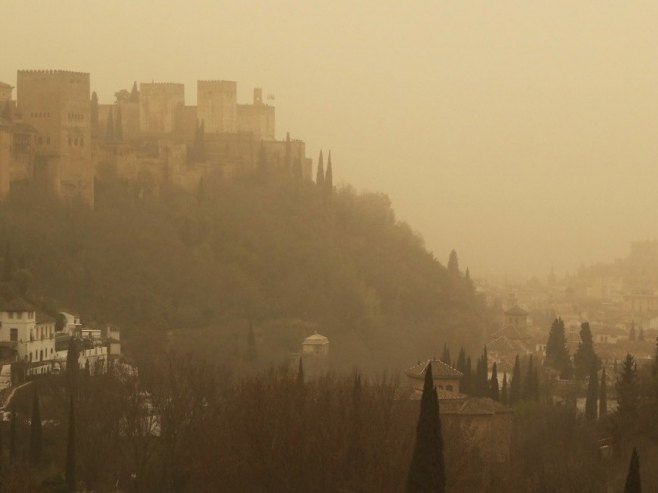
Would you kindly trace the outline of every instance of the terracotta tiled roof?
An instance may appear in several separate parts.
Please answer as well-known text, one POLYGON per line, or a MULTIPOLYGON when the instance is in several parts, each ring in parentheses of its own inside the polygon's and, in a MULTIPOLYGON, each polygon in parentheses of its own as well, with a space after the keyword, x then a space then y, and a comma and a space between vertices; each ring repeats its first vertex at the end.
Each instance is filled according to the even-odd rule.
POLYGON ((405 371, 406 375, 413 378, 423 378, 425 374, 425 370, 430 362, 432 365, 432 375, 434 379, 449 378, 460 378, 464 375, 460 371, 438 359, 432 359, 418 363, 405 371))

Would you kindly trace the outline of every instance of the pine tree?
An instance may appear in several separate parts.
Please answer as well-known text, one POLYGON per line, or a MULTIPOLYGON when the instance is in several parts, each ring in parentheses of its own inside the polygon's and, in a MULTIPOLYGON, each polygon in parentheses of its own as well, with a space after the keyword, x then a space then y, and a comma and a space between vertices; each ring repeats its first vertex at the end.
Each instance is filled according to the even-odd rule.
POLYGON ((448 261, 447 268, 448 272, 454 275, 459 275, 459 266, 457 252, 453 249, 450 253, 448 261))
POLYGON ((16 463, 17 458, 16 437, 16 416, 15 403, 12 403, 11 413, 9 445, 9 457, 12 464, 16 463))
POLYGON ((138 90, 136 81, 134 81, 131 91, 130 96, 130 101, 135 103, 140 101, 139 100, 139 92, 138 90))
POLYGON ((641 493, 641 485, 640 470, 639 457, 636 448, 634 448, 632 453, 625 485, 624 493, 641 493))
POLYGON ((507 377, 507 373, 504 373, 503 381, 501 391, 501 397, 500 401, 503 405, 508 406, 509 404, 508 388, 507 377))
POLYGON ((115 129, 113 115, 112 108, 110 108, 108 114, 106 126, 106 136, 105 134, 106 140, 110 141, 114 140, 114 133, 115 129))
POLYGON ((70 408, 68 424, 67 446, 66 455, 65 479, 69 492, 76 492, 76 450, 75 443, 76 439, 75 420, 75 403, 73 393, 70 396, 70 408))
POLYGON ((556 318, 551 327, 546 347, 546 358, 545 365, 559 371, 562 378, 569 378, 571 373, 571 365, 569 353, 566 344, 566 339, 564 323, 560 318, 556 318))
POLYGON ((607 414, 607 380, 605 367, 602 372, 600 384, 599 389, 599 416, 602 417, 607 414))
POLYGON ((115 128, 114 135, 116 140, 118 141, 122 141, 123 139, 123 130, 122 117, 121 106, 119 103, 117 106, 117 114, 115 124, 115 128))
POLYGON ((515 405, 520 400, 521 396, 522 383, 521 380, 521 374, 520 359, 517 353, 515 360, 515 362, 512 375, 512 379, 510 384, 509 405, 511 406, 515 405))
POLYGON ((320 152, 318 162, 316 178, 316 185, 319 187, 324 188, 324 178, 325 174, 324 172, 323 155, 321 150, 320 152))
POLYGON ((39 405, 39 400, 36 385, 35 386, 33 396, 33 400, 31 420, 29 444, 29 454, 30 464, 33 466, 38 466, 41 461, 42 437, 42 426, 39 405))
POLYGON ((331 151, 329 151, 327 163, 327 167, 324 180, 324 184, 327 195, 330 196, 333 192, 333 173, 332 168, 331 151))
POLYGON ((450 366, 452 366, 450 352, 448 347, 447 344, 444 344, 443 352, 442 354, 441 361, 446 364, 450 366))
POLYGON ((431 363, 426 367, 424 385, 421 400, 420 412, 416 432, 416 440, 407 480, 406 493, 445 493, 446 479, 443 452, 443 443, 439 410, 439 403, 437 393, 433 383, 431 363))
POLYGON ((600 363, 599 359, 595 352, 592 333, 588 321, 581 324, 580 336, 581 340, 574 356, 575 377, 582 380, 594 370, 598 370, 600 363))
POLYGON ((596 369, 592 368, 592 371, 589 377, 588 389, 586 398, 585 415, 588 421, 592 421, 597 419, 597 402, 599 393, 598 382, 598 377, 596 369))
POLYGON ((623 363, 622 368, 617 380, 616 386, 618 397, 618 406, 617 413, 627 425, 636 422, 638 411, 638 404, 639 398, 637 388, 637 367, 634 359, 632 355, 628 353, 623 363))
POLYGON ((492 374, 490 382, 489 393, 490 398, 496 401, 500 401, 500 391, 498 379, 497 374, 497 364, 495 361, 492 368, 492 374))

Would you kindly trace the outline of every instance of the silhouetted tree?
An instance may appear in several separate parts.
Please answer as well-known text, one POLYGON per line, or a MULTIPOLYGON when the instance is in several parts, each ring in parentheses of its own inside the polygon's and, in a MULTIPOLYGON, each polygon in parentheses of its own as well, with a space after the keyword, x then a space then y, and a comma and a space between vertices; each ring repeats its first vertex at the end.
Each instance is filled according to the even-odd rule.
POLYGON ((472 365, 472 361, 470 355, 467 358, 465 366, 464 375, 462 381, 462 392, 469 395, 474 395, 474 379, 472 365))
POLYGON ((635 341, 636 339, 636 332, 634 319, 631 324, 631 327, 629 331, 629 341, 635 341))
POLYGON ((498 379, 497 374, 497 364, 495 361, 492 368, 492 374, 490 382, 489 393, 490 398, 496 401, 500 401, 500 391, 498 379))
POLYGON ((457 359, 455 368, 460 371, 460 372, 465 373, 466 360, 466 356, 465 351, 463 347, 461 347, 457 359))
POLYGON ((91 96, 90 119, 91 124, 93 129, 96 130, 98 126, 98 97, 96 92, 94 91, 91 96))
POLYGON ((134 81, 131 91, 130 96, 130 101, 135 103, 140 101, 139 100, 139 93, 136 81, 134 81))
POLYGON ((448 365, 452 365, 450 353, 449 349, 447 345, 448 344, 444 344, 443 352, 442 354, 441 361, 448 365))
POLYGON ((66 376, 69 392, 73 395, 77 395, 77 384, 79 369, 79 352, 78 341, 73 335, 69 340, 67 355, 66 370, 66 376))
POLYGON ((12 403, 11 411, 10 426, 9 449, 9 457, 12 464, 16 463, 17 457, 16 429, 16 416, 15 403, 12 403))
POLYGON ((520 359, 517 353, 515 360, 510 386, 509 405, 512 406, 520 400, 522 387, 521 374, 520 359))
POLYGON ((325 175, 324 182, 326 193, 330 196, 333 192, 333 173, 332 168, 331 151, 329 151, 327 163, 327 167, 325 175))
POLYGON ((65 479, 69 492, 76 492, 76 448, 75 444, 76 440, 75 419, 75 404, 74 395, 70 394, 70 404, 68 424, 67 445, 66 454, 65 479))
POLYGON ((581 341, 575 354, 574 355, 574 363, 576 378, 583 379, 594 371, 599 369, 600 363, 599 359, 595 353, 592 333, 588 321, 581 324, 580 336, 581 341))
POLYGON ((450 252, 447 266, 448 272, 449 272, 454 275, 458 275, 459 273, 459 266, 457 253, 454 249, 450 252))
POLYGON ((33 466, 38 466, 41 461, 42 439, 42 426, 39 405, 39 399, 36 385, 35 383, 33 398, 31 421, 30 427, 29 448, 29 454, 30 464, 33 466))
POLYGON ((304 376, 303 359, 301 354, 300 353, 299 359, 297 376, 296 377, 298 386, 303 388, 304 384, 304 376))
POLYGON ((641 493, 641 486, 640 469, 639 458, 636 447, 634 448, 632 453, 625 485, 624 493, 641 493))
POLYGON ((321 188, 323 189, 324 187, 324 178, 325 174, 324 172, 323 155, 321 150, 320 152, 318 162, 316 177, 316 185, 321 188))
POLYGON ((559 371, 562 378, 570 378, 571 374, 571 365, 569 353, 566 344, 566 339, 564 323, 561 318, 556 318, 553 323, 550 330, 546 348, 546 356, 545 365, 559 371))
POLYGON ((628 352, 623 363, 621 371, 618 376, 616 386, 618 397, 618 403, 617 414, 621 417, 625 424, 631 424, 635 423, 638 413, 638 405, 639 399, 637 387, 637 366, 633 356, 628 352))
POLYGON ((439 403, 437 393, 433 383, 431 362, 429 363, 425 371, 424 385, 421 400, 420 413, 416 430, 416 440, 407 480, 407 493, 427 493, 431 492, 444 493, 446 481, 443 451, 443 443, 439 410, 439 403))
POLYGON ((645 339, 643 327, 640 326, 638 334, 638 341, 642 341, 642 343, 645 339))
POLYGON ((522 396, 524 400, 535 400, 536 396, 538 396, 538 389, 536 389, 536 375, 533 362, 533 357, 534 356, 530 355, 528 362, 526 377, 524 384, 522 388, 522 396))
POLYGON ((598 375, 596 369, 592 367, 591 373, 589 377, 588 389, 586 398, 585 415, 588 420, 592 421, 597 419, 597 408, 599 391, 598 384, 598 375))
POLYGON ((504 373, 503 381, 501 391, 501 397, 500 402, 505 405, 509 405, 508 385, 507 380, 507 373, 504 373))
POLYGON ((607 380, 605 367, 602 372, 600 384, 599 389, 599 416, 602 417, 607 414, 607 380))

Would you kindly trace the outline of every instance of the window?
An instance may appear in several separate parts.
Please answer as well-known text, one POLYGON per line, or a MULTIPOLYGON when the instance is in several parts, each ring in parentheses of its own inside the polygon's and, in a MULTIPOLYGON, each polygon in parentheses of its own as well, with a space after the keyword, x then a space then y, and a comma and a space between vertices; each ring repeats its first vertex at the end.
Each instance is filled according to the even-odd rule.
POLYGON ((15 342, 19 341, 18 340, 18 329, 16 328, 11 328, 10 331, 10 341, 15 342))
POLYGON ((40 354, 39 352, 40 356, 39 359, 42 360, 43 360, 43 350, 40 350, 40 354))

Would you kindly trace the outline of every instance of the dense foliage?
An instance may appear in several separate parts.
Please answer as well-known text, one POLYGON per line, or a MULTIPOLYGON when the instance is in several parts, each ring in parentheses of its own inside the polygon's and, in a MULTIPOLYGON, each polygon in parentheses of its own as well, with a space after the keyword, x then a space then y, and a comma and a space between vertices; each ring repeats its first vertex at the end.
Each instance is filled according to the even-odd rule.
POLYGON ((106 169, 97 184, 95 211, 89 211, 82 206, 61 204, 30 188, 15 190, 10 200, 0 207, 0 245, 7 245, 6 266, 14 287, 3 286, 5 298, 13 291, 26 292, 30 300, 80 311, 88 321, 111 322, 141 332, 207 328, 223 342, 216 348, 209 339, 202 345, 224 355, 239 356, 251 325, 269 355, 298 351, 301 340, 316 329, 331 339, 333 355, 346 362, 368 364, 373 354, 381 366, 409 363, 441 347, 446 342, 474 347, 482 343, 481 332, 488 315, 470 280, 453 268, 450 273, 424 248, 422 240, 405 224, 396 219, 387 196, 375 193, 359 194, 345 187, 328 196, 312 183, 283 177, 252 177, 201 184, 197 193, 155 187, 146 180, 124 183, 106 169))

